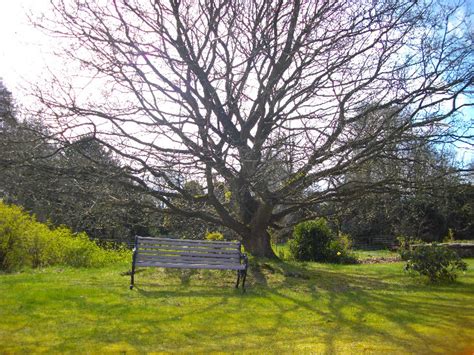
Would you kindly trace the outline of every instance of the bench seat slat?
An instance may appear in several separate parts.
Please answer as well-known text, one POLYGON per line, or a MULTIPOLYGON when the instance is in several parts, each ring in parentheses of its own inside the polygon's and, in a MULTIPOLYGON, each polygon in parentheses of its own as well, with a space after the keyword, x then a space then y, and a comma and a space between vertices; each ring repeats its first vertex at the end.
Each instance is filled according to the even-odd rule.
POLYGON ((204 257, 222 259, 236 259, 240 260, 240 254, 235 253, 233 254, 206 253, 189 252, 179 251, 146 251, 140 250, 137 256, 142 256, 159 257, 164 256, 164 257, 168 256, 183 257, 204 257))
POLYGON ((138 242, 142 243, 157 244, 155 243, 164 244, 179 244, 192 245, 203 244, 207 245, 226 246, 231 246, 238 245, 241 243, 235 241, 229 242, 214 241, 206 240, 193 240, 171 239, 159 239, 155 240, 147 239, 143 239, 139 238, 138 242))
POLYGON ((157 244, 162 245, 175 245, 198 246, 211 246, 221 248, 234 248, 238 247, 241 243, 235 242, 222 243, 218 243, 211 241, 203 241, 205 240, 197 241, 193 241, 193 243, 190 243, 178 240, 173 241, 165 240, 150 241, 146 240, 140 240, 139 238, 138 243, 140 244, 144 244, 153 245, 157 244))
POLYGON ((246 265, 240 264, 194 264, 174 262, 175 263, 170 263, 159 261, 148 261, 146 262, 137 262, 136 266, 138 267, 142 266, 143 267, 151 266, 158 267, 170 268, 199 269, 212 269, 233 270, 244 270, 246 265))
POLYGON ((190 247, 162 246, 146 246, 138 245, 138 247, 139 251, 144 250, 154 251, 155 250, 172 251, 195 252, 212 252, 222 254, 232 254, 239 253, 239 249, 222 249, 209 247, 203 248, 190 247))
POLYGON ((187 243, 180 241, 154 241, 154 242, 139 240, 138 243, 140 245, 159 245, 180 246, 203 247, 226 248, 237 248, 241 245, 240 244, 235 242, 222 244, 222 243, 207 242, 205 241, 191 243, 187 243))
POLYGON ((213 254, 205 253, 201 253, 173 252, 168 251, 160 252, 162 251, 146 252, 140 251, 137 253, 137 257, 143 256, 150 257, 158 259, 161 257, 175 257, 180 258, 178 257, 189 258, 199 258, 220 259, 224 260, 227 259, 235 259, 240 260, 240 254, 219 254, 211 253, 213 254))
POLYGON ((166 242, 164 243, 156 242, 157 243, 140 242, 139 240, 138 245, 142 247, 173 247, 180 248, 184 247, 203 248, 226 249, 239 249, 241 245, 237 244, 223 244, 203 243, 195 243, 191 244, 179 243, 170 243, 166 242))
POLYGON ((218 245, 208 244, 210 245, 204 244, 179 244, 159 243, 138 243, 138 246, 143 247, 150 248, 159 247, 182 248, 207 248, 221 250, 239 250, 239 246, 237 245, 218 245))
POLYGON ((205 244, 228 245, 238 245, 239 243, 240 242, 232 241, 210 241, 186 239, 169 238, 165 238, 159 237, 161 238, 147 237, 140 237, 139 235, 138 239, 139 243, 141 241, 151 243, 166 243, 168 242, 173 243, 196 244, 205 244))
POLYGON ((181 261, 184 263, 191 263, 206 262, 216 264, 227 264, 227 263, 231 264, 240 263, 240 259, 222 259, 214 258, 192 257, 169 256, 162 256, 158 257, 154 256, 147 256, 141 255, 137 257, 137 261, 144 261, 163 260, 167 261, 172 260, 181 261))
POLYGON ((238 254, 240 250, 234 249, 224 249, 204 248, 182 247, 167 247, 169 246, 161 247, 142 247, 138 246, 139 251, 143 251, 152 252, 156 251, 183 252, 209 253, 221 254, 225 255, 226 254, 238 254))

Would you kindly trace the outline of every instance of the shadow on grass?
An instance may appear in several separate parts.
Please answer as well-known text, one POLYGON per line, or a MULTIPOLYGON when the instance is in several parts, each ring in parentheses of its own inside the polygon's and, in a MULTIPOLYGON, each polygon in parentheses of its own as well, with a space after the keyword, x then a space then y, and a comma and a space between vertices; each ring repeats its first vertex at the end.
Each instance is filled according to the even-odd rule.
MULTIPOLYGON (((461 282, 452 284, 436 285, 421 284, 405 275, 401 276, 391 275, 393 279, 385 279, 380 276, 368 276, 367 274, 354 272, 345 274, 339 271, 323 270, 308 271, 305 267, 298 266, 281 262, 280 266, 284 274, 292 273, 301 274, 309 273, 309 284, 308 291, 312 297, 312 302, 303 302, 280 291, 285 287, 277 287, 267 291, 288 299, 309 310, 314 310, 322 291, 329 297, 328 308, 330 316, 329 321, 338 325, 338 330, 344 328, 363 337, 378 336, 388 340, 392 344, 410 351, 421 352, 435 352, 441 349, 451 352, 456 348, 456 344, 446 342, 443 337, 435 338, 426 334, 426 330, 432 327, 443 328, 446 333, 459 332, 458 339, 469 336, 473 339, 472 328, 473 324, 472 309, 462 300, 454 299, 449 295, 473 295, 474 289, 472 285, 461 282), (374 318, 393 325, 397 328, 397 332, 386 330, 383 324, 369 321, 374 318), (355 310, 347 313, 347 308, 355 310)), ((325 337, 328 352, 335 352, 335 342, 338 336, 338 331, 327 333, 325 337)), ((283 284, 291 284, 289 278, 285 278, 283 284)))
MULTIPOLYGON (((434 285, 420 284, 404 275, 393 271, 386 271, 381 275, 371 269, 346 268, 346 272, 328 267, 309 266, 293 263, 271 261, 262 259, 253 262, 250 269, 247 294, 233 288, 232 273, 206 273, 204 278, 198 271, 184 280, 167 276, 164 283, 151 282, 148 276, 136 289, 140 296, 156 299, 166 298, 217 299, 197 312, 204 313, 238 300, 235 312, 250 303, 251 299, 265 299, 268 305, 271 327, 252 327, 253 337, 263 339, 290 327, 288 319, 294 314, 303 310, 316 319, 311 326, 317 325, 317 341, 314 336, 308 337, 304 331, 294 333, 298 341, 321 342, 328 353, 337 352, 340 338, 365 339, 376 338, 386 343, 387 349, 400 348, 408 352, 449 352, 465 350, 452 341, 448 342, 442 337, 433 336, 430 330, 434 327, 442 332, 450 333, 451 339, 474 339, 472 309, 467 306, 465 300, 453 297, 459 295, 472 296, 474 290, 472 284, 460 282, 448 285, 434 285), (459 334, 452 335, 453 330, 459 334)), ((249 332, 248 327, 227 334, 215 333, 213 337, 221 338, 243 336, 249 332)), ((255 350, 263 344, 255 343, 255 350)), ((238 350, 229 347, 229 351, 238 350)))
POLYGON ((418 283, 402 273, 402 264, 345 266, 283 262, 258 259, 251 263, 246 294, 234 288, 236 274, 229 271, 174 271, 146 268, 137 275, 135 289, 128 290, 129 276, 123 273, 127 266, 105 269, 48 269, 3 277, 0 281, 0 339, 1 349, 7 352, 84 352, 99 353, 106 344, 118 344, 114 351, 147 352, 266 352, 364 353, 448 353, 461 352, 474 343, 474 276, 471 272, 455 284, 434 286, 418 283), (83 350, 86 343, 92 347, 83 350))
POLYGON ((141 296, 153 298, 168 297, 202 297, 206 298, 217 297, 223 297, 227 298, 232 297, 239 297, 248 295, 239 289, 231 288, 225 289, 219 288, 213 289, 212 286, 199 286, 193 285, 192 290, 188 288, 179 286, 170 286, 168 285, 164 286, 159 284, 147 283, 144 287, 138 286, 133 287, 141 296))

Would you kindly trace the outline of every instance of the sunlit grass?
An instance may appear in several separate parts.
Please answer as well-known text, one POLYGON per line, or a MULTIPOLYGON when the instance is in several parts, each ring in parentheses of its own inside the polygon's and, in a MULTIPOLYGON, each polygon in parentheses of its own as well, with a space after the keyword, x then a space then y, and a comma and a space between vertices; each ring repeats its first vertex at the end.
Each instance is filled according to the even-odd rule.
POLYGON ((452 285, 429 285, 404 275, 402 263, 367 265, 336 265, 283 263, 253 260, 246 295, 233 288, 235 274, 229 272, 146 269, 136 275, 136 290, 128 290, 129 277, 120 275, 128 269, 128 265, 99 269, 50 268, 0 276, 0 353, 61 352, 171 352, 250 351, 254 352, 375 353, 453 353, 474 351, 474 260, 470 259, 468 272, 452 285))
MULTIPOLYGON (((358 260, 362 262, 373 259, 379 259, 383 258, 385 259, 390 258, 390 259, 398 257, 400 255, 396 251, 392 251, 387 249, 379 249, 377 250, 352 250, 351 253, 353 253, 358 260)), ((280 243, 278 244, 273 244, 272 246, 274 251, 279 258, 285 260, 291 260, 291 255, 288 243, 280 243)))
POLYGON ((395 258, 399 257, 399 253, 395 251, 393 251, 386 249, 381 249, 379 250, 355 250, 353 251, 356 257, 361 261, 380 258, 385 258, 383 259, 391 258, 395 258))

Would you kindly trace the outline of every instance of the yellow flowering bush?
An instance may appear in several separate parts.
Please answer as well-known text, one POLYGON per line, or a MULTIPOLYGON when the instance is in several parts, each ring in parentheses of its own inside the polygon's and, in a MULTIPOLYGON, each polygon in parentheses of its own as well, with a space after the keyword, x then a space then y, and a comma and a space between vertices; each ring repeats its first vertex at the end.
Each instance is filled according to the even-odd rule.
POLYGON ((0 270, 11 271, 27 267, 40 267, 57 264, 68 265, 76 267, 96 267, 120 261, 130 260, 131 252, 124 248, 117 250, 106 250, 101 248, 84 233, 73 233, 69 228, 62 226, 55 228, 39 222, 20 207, 13 205, 7 205, 0 200, 0 270))

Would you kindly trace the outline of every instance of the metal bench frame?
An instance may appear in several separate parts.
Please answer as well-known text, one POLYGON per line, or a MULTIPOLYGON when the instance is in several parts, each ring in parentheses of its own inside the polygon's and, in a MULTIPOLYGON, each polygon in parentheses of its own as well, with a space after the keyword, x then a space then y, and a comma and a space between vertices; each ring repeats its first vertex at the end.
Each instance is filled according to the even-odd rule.
POLYGON ((148 237, 136 236, 133 252, 130 289, 134 288, 134 276, 137 267, 156 267, 171 268, 194 269, 209 269, 232 270, 237 271, 237 279, 235 287, 239 287, 240 280, 242 280, 242 289, 245 293, 245 282, 247 274, 248 264, 248 258, 246 254, 242 252, 241 242, 195 240, 179 239, 165 237, 148 237))

